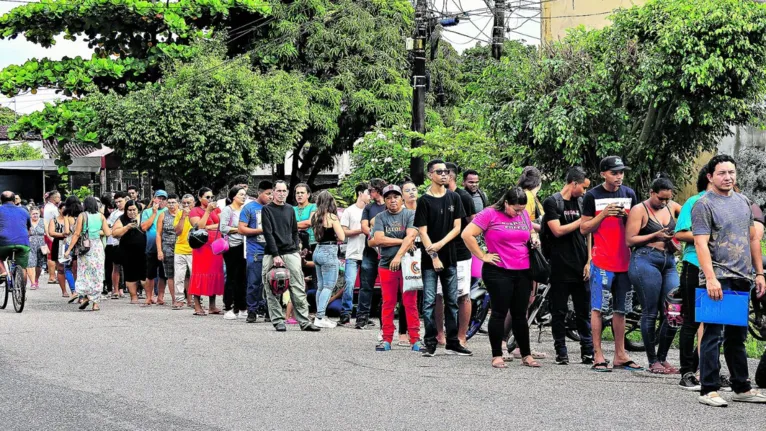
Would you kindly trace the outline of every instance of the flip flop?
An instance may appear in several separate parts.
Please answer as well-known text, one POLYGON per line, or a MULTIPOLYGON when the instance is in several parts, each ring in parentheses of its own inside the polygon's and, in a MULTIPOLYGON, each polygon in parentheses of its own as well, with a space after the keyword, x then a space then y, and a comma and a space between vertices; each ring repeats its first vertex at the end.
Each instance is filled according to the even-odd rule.
POLYGON ((206 314, 203 310, 202 312, 194 312, 193 315, 196 316, 200 316, 202 317, 207 316, 207 312, 206 314))
POLYGON ((494 368, 501 369, 508 368, 504 361, 502 362, 494 363, 493 361, 492 366, 494 368))
POLYGON ((151 303, 147 303, 143 302, 145 303, 140 304, 140 307, 149 307, 153 305, 151 303))
POLYGON ((208 310, 208 314, 217 315, 223 314, 221 313, 223 312, 219 309, 216 309, 212 310, 208 310))
POLYGON ((634 362, 634 361, 631 360, 621 364, 614 363, 614 368, 620 368, 624 370, 631 371, 644 371, 644 367, 642 367, 634 362))
POLYGON ((540 368, 541 364, 535 360, 535 358, 530 355, 526 357, 532 359, 528 360, 522 360, 521 365, 524 366, 534 368, 540 368))
POLYGON ((594 371, 599 372, 612 372, 612 368, 608 368, 608 362, 598 362, 600 363, 596 363, 590 368, 594 371))

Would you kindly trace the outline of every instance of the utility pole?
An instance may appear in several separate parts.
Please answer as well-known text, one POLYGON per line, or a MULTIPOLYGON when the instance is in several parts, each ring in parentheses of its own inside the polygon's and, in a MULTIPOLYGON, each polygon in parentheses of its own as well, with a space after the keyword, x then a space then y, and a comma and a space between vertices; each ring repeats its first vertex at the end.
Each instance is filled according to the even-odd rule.
MULTIPOLYGON (((427 15, 427 4, 426 0, 417 0, 415 11, 415 28, 413 38, 413 54, 412 77, 413 94, 412 105, 412 121, 411 130, 423 134, 425 133, 425 110, 426 88, 426 57, 425 50, 427 35, 428 18, 427 15)), ((410 176, 416 185, 420 185, 424 183, 424 163, 421 157, 411 157, 410 164, 410 176)), ((423 143, 422 139, 413 139, 411 146, 413 149, 421 146, 423 143)))
POLYGON ((505 0, 495 0, 494 21, 493 31, 492 52, 493 57, 497 60, 501 59, 504 40, 505 24, 505 0))

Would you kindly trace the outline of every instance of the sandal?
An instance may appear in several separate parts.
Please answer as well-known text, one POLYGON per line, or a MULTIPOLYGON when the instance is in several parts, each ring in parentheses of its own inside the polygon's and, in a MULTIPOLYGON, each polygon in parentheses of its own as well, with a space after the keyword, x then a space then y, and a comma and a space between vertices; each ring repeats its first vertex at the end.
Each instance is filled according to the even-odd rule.
MULTIPOLYGON (((615 363, 614 366, 616 368, 620 368, 624 370, 631 371, 644 371, 644 368, 633 361, 629 359, 629 361, 619 364, 615 363)), ((661 366, 664 372, 664 366, 663 368, 660 364, 660 368, 661 366)))
POLYGON ((648 371, 652 373, 653 374, 670 374, 664 366, 659 362, 655 362, 649 366, 648 371))
POLYGON ((120 299, 121 297, 120 295, 116 294, 112 294, 111 297, 111 299, 120 299))
POLYGON ((680 374, 680 371, 673 366, 668 362, 664 361, 660 363, 665 369, 666 370, 666 374, 680 374))
POLYGON ((594 364, 591 368, 593 371, 600 372, 611 372, 612 370, 613 369, 609 368, 609 363, 605 361, 606 362, 599 362, 594 364))
POLYGON ((94 304, 92 310, 93 311, 100 311, 100 307, 96 304, 94 304))
POLYGON ((221 309, 216 308, 214 309, 208 309, 208 314, 217 315, 223 314, 222 313, 221 309))
POLYGON ((504 362, 512 362, 514 360, 514 356, 512 355, 504 355, 502 358, 504 362))
POLYGON ((135 301, 131 300, 130 303, 132 305, 139 305, 140 303, 140 301, 136 300, 135 301))
POLYGON ((207 312, 206 314, 204 310, 200 311, 196 311, 192 314, 195 316, 207 316, 207 312))
POLYGON ((141 304, 140 303, 140 307, 149 307, 153 305, 154 304, 145 302, 141 304))
POLYGON ((79 295, 75 293, 69 296, 69 298, 68 303, 70 304, 75 302, 79 297, 79 295))
POLYGON ((535 360, 535 359, 532 355, 528 355, 530 356, 527 356, 522 360, 521 365, 534 368, 538 368, 541 367, 541 364, 535 360))
POLYGON ((496 359, 493 359, 492 364, 491 364, 493 368, 502 369, 507 368, 507 365, 506 365, 504 360, 499 361, 495 360, 498 358, 494 358, 496 359))
POLYGON ((171 309, 174 310, 180 310, 184 308, 185 306, 185 304, 183 303, 176 303, 172 305, 171 309))
POLYGON ((82 301, 82 302, 78 308, 80 309, 78 310, 85 310, 89 304, 90 302, 90 300, 86 298, 86 299, 82 301))

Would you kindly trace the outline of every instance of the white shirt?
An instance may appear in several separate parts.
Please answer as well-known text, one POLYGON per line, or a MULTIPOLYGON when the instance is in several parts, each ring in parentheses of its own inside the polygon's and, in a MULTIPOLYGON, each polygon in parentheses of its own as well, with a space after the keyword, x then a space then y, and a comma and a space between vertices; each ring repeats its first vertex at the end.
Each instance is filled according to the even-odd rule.
MULTIPOLYGON (((107 223, 110 229, 111 229, 118 219, 122 216, 124 212, 116 209, 109 215, 111 216, 107 219, 107 223)), ((119 245, 119 239, 112 236, 109 236, 107 240, 107 245, 119 245)))
MULTIPOLYGON (((341 226, 345 227, 351 230, 360 230, 363 208, 353 205, 343 211, 340 222, 341 226)), ((347 238, 346 259, 357 260, 361 260, 363 257, 363 253, 365 245, 365 234, 360 234, 355 236, 351 236, 347 238)))
POLYGON ((44 226, 46 230, 49 225, 51 220, 56 219, 59 215, 59 211, 56 205, 50 202, 45 205, 43 214, 44 226))

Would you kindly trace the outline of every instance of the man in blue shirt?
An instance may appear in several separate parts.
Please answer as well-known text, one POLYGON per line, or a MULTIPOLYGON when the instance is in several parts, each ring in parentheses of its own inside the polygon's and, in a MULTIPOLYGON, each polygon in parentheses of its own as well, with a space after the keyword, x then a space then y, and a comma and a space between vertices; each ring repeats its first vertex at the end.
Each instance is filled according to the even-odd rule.
POLYGON ((146 305, 151 305, 153 302, 159 305, 164 305, 164 297, 165 285, 167 280, 162 263, 159 259, 156 245, 157 227, 157 222, 160 214, 167 210, 167 204, 168 194, 163 190, 157 190, 154 197, 154 201, 151 207, 144 210, 141 216, 141 228, 146 234, 146 257, 147 279, 145 288, 146 296, 146 305), (152 298, 154 291, 154 280, 159 276, 158 297, 154 302, 152 298))
POLYGON ((677 221, 675 238, 684 243, 681 277, 679 289, 683 302, 682 306, 684 321, 679 336, 680 362, 680 373, 682 377, 679 384, 683 389, 696 391, 700 390, 700 384, 695 374, 698 367, 698 359, 697 352, 694 346, 694 339, 699 327, 699 323, 695 322, 694 312, 695 300, 695 290, 699 285, 699 263, 694 243, 691 214, 694 204, 705 194, 709 187, 708 172, 707 166, 703 166, 699 173, 697 181, 697 188, 698 194, 689 198, 683 205, 677 221))
MULTIPOLYGON (((15 259, 16 265, 22 269, 26 269, 28 265, 29 251, 29 229, 31 226, 30 215, 25 209, 14 204, 15 198, 15 194, 10 191, 4 191, 0 196, 0 273, 5 274, 6 270, 1 262, 16 252, 15 259)), ((23 270, 25 281, 26 283, 26 274, 23 270)))
POLYGON ((258 311, 265 313, 265 300, 263 294, 262 271, 262 264, 265 246, 261 213, 264 206, 271 202, 273 185, 268 181, 262 181, 258 184, 257 193, 257 199, 245 205, 241 212, 238 228, 239 232, 246 236, 247 288, 246 298, 248 311, 247 323, 255 323, 258 311))

